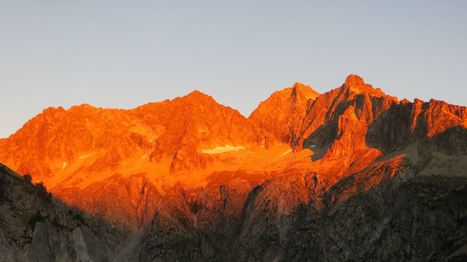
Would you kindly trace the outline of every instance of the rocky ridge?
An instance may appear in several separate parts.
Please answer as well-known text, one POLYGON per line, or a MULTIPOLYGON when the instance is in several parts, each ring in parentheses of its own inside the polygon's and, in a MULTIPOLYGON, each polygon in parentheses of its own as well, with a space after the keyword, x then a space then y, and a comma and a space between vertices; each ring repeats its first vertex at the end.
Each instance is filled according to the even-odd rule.
POLYGON ((46 110, 9 138, 0 140, 0 160, 23 173, 31 172, 35 181, 42 181, 59 198, 90 213, 129 227, 137 233, 125 255, 143 261, 191 260, 200 261, 263 261, 313 260, 332 261, 363 260, 378 261, 382 260, 421 261, 441 259, 452 261, 462 257, 465 240, 464 234, 454 233, 465 226, 465 209, 460 200, 464 196, 467 165, 467 135, 466 108, 434 100, 430 102, 399 100, 368 84, 360 76, 350 75, 341 86, 320 95, 309 87, 299 83, 271 95, 247 119, 231 108, 217 104, 213 98, 196 91, 184 97, 149 104, 130 110, 102 109, 85 105, 65 110, 60 108, 46 110), (440 231, 423 219, 441 223, 437 215, 446 217, 450 223, 440 231), (384 252, 376 252, 394 239, 398 240, 384 252), (413 211, 413 207, 427 212, 429 219, 413 211), (427 207, 427 199, 434 199, 437 204, 427 207), (400 227, 406 231, 395 233, 391 230, 400 227), (444 248, 454 241, 456 248, 444 248), (416 247, 409 244, 419 238, 416 247))

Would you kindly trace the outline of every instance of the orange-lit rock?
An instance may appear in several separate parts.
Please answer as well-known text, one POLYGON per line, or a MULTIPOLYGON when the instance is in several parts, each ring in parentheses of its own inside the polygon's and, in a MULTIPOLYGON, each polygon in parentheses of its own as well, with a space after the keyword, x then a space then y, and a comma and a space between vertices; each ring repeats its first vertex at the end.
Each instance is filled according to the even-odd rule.
POLYGON ((274 212, 286 214, 298 205, 314 202, 318 206, 322 205, 320 198, 337 184, 351 178, 363 185, 351 184, 346 189, 349 194, 368 189, 381 182, 383 176, 393 176, 401 170, 402 150, 421 138, 431 138, 453 127, 467 127, 467 111, 465 107, 450 105, 441 101, 432 100, 428 103, 418 100, 411 102, 390 96, 366 83, 360 76, 350 75, 340 87, 320 95, 308 86, 296 82, 292 87, 273 93, 247 119, 234 109, 218 104, 212 97, 196 91, 182 97, 144 105, 128 110, 98 108, 88 105, 75 106, 69 109, 59 108, 48 108, 28 122, 12 136, 0 140, 0 161, 21 173, 30 173, 35 181, 42 181, 49 190, 69 204, 77 206, 91 213, 133 228, 147 227, 156 213, 159 218, 189 221, 189 226, 213 230, 213 225, 224 225, 220 221, 238 219, 256 195, 255 203, 271 207, 274 212))
POLYGON ((298 82, 291 87, 275 92, 266 100, 260 103, 258 107, 253 111, 249 118, 251 120, 272 133, 283 142, 292 143, 296 141, 296 137, 301 128, 303 119, 306 114, 308 108, 319 95, 319 94, 310 87, 298 82))
MULTIPOLYGON (((238 111, 218 104, 214 99, 195 90, 186 96, 157 103, 150 103, 131 110, 105 109, 84 105, 73 107, 67 110, 60 108, 48 108, 30 121, 16 133, 9 138, 1 140, 0 160, 21 173, 30 173, 35 181, 43 181, 47 188, 67 202, 80 207, 92 213, 106 217, 118 222, 139 226, 146 225, 152 218, 161 195, 171 190, 172 185, 180 183, 187 187, 197 187, 207 184, 206 176, 217 170, 237 170, 250 161, 256 161, 265 165, 271 161, 260 160, 268 157, 269 147, 275 152, 287 151, 288 146, 277 141, 274 136, 242 116, 238 111)), ((257 169, 263 168, 255 164, 257 169)))

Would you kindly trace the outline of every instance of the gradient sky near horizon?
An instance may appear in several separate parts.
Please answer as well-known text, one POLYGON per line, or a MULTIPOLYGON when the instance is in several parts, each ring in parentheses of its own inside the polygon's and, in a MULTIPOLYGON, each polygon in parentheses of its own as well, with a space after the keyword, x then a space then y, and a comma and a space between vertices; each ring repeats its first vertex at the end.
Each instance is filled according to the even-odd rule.
POLYGON ((431 97, 455 104, 467 105, 467 18, 467 1, 222 1, 199 1, 41 0, 0 0, 0 119, 0 137, 7 137, 47 106, 70 106, 85 103, 103 107, 131 108, 144 103, 181 96, 196 88, 214 97, 218 102, 232 107, 247 115, 273 92, 299 81, 310 85, 319 92, 324 92, 340 85, 350 73, 360 74, 368 82, 392 95, 412 100, 415 96, 427 101, 431 97))

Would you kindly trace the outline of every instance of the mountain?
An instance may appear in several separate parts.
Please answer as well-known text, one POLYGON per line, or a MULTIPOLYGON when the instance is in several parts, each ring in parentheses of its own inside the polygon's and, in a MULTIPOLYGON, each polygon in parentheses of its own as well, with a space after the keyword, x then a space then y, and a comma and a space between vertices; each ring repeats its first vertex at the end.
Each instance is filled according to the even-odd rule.
MULTIPOLYGON (((289 137, 296 137, 296 142, 288 140, 291 147, 302 147, 298 152, 311 151, 310 159, 304 163, 303 158, 292 158, 288 167, 250 190, 245 198, 242 210, 237 215, 229 213, 227 203, 234 198, 233 187, 223 184, 217 193, 215 188, 205 188, 198 194, 197 209, 194 213, 185 202, 173 202, 158 214, 143 238, 139 261, 165 260, 175 258, 185 260, 255 261, 260 260, 298 261, 397 260, 428 261, 433 260, 461 261, 467 257, 464 250, 467 245, 465 226, 466 194, 467 132, 464 120, 465 107, 446 105, 441 111, 437 102, 423 103, 419 115, 403 109, 419 106, 419 99, 412 103, 389 96, 367 84, 358 76, 350 75, 342 86, 321 95, 313 101, 306 101, 306 113, 301 122, 295 122, 289 137), (430 112, 442 112, 443 116, 432 116, 430 112), (400 132, 405 136, 399 137, 391 132, 400 132), (424 123, 433 122, 430 130, 424 123), (191 247, 181 251, 178 246, 191 247), (200 195, 213 196, 205 200, 200 195)), ((265 115, 272 124, 283 120, 280 109, 278 114, 265 115)), ((261 106, 273 103, 267 100, 261 106)), ((254 121, 261 122, 256 114, 254 121)))
POLYGON ((1 151, 0 156, 1 161, 20 173, 30 173, 35 181, 41 181, 56 195, 71 205, 79 207, 95 215, 109 218, 113 221, 139 227, 146 225, 152 218, 160 195, 180 181, 193 187, 206 183, 201 176, 205 169, 217 170, 216 163, 221 165, 225 162, 234 167, 243 164, 245 158, 257 151, 258 157, 277 141, 271 135, 246 119, 237 111, 219 104, 207 95, 194 91, 186 96, 157 103, 150 103, 131 110, 103 109, 85 105, 73 107, 68 110, 61 108, 49 108, 27 123, 16 133, 7 139, 0 142, 1 151), (230 152, 239 152, 241 155, 230 156, 230 152), (115 196, 121 201, 115 203, 115 196))
POLYGON ((300 83, 271 94, 247 119, 234 109, 218 104, 212 97, 196 91, 182 97, 144 105, 127 110, 97 108, 89 105, 76 106, 69 109, 49 108, 31 120, 13 135, 0 141, 0 161, 19 173, 31 175, 34 183, 42 182, 51 193, 69 205, 130 230, 121 259, 144 261, 190 260, 199 261, 316 260, 325 261, 366 260, 374 261, 387 260, 417 261, 438 260, 454 261, 465 258, 467 209, 465 205, 467 175, 467 108, 435 100, 429 101, 398 99, 367 83, 358 75, 349 75, 342 85, 322 94, 300 83))

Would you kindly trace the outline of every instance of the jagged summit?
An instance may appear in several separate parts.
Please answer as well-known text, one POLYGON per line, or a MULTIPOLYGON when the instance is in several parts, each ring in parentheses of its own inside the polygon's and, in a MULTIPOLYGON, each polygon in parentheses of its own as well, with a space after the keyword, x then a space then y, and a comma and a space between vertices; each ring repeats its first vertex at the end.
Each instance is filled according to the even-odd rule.
POLYGON ((88 103, 84 103, 82 104, 70 107, 70 109, 79 110, 92 110, 98 108, 88 103))
POLYGON ((166 106, 171 107, 187 106, 194 107, 205 107, 209 105, 212 107, 226 107, 218 103, 213 97, 198 90, 193 90, 185 95, 176 97, 172 99, 168 99, 161 102, 150 102, 146 104, 140 106, 135 109, 153 110, 155 106, 157 108, 166 106))
POLYGON ((177 97, 171 100, 171 104, 183 106, 196 107, 227 107, 217 102, 213 97, 198 90, 194 90, 190 92, 183 96, 177 97))
POLYGON ((347 90, 349 90, 357 94, 363 93, 368 94, 374 96, 386 96, 386 94, 379 88, 375 88, 370 84, 365 83, 364 79, 361 77, 355 74, 351 74, 349 75, 348 75, 342 87, 343 88, 347 90))
POLYGON ((348 86, 360 86, 365 84, 365 82, 363 78, 358 75, 354 74, 351 74, 347 76, 344 84, 348 86))
POLYGON ((281 91, 285 91, 283 92, 288 93, 287 89, 292 89, 291 95, 293 96, 302 94, 305 98, 310 99, 316 99, 320 94, 316 91, 310 86, 300 82, 295 82, 292 87, 286 88, 281 91))
POLYGON ((296 82, 291 86, 275 92, 268 98, 264 101, 260 103, 258 107, 252 112, 249 118, 251 120, 263 128, 273 133, 281 141, 289 143, 293 138, 299 127, 308 107, 320 94, 309 86, 300 82, 296 82))
POLYGON ((189 98, 192 99, 208 99, 215 100, 211 96, 204 93, 198 90, 194 90, 183 96, 181 97, 187 99, 189 98))
POLYGON ((42 114, 52 114, 56 112, 64 111, 66 110, 65 108, 61 106, 55 107, 49 106, 51 107, 44 108, 41 113, 42 114))

